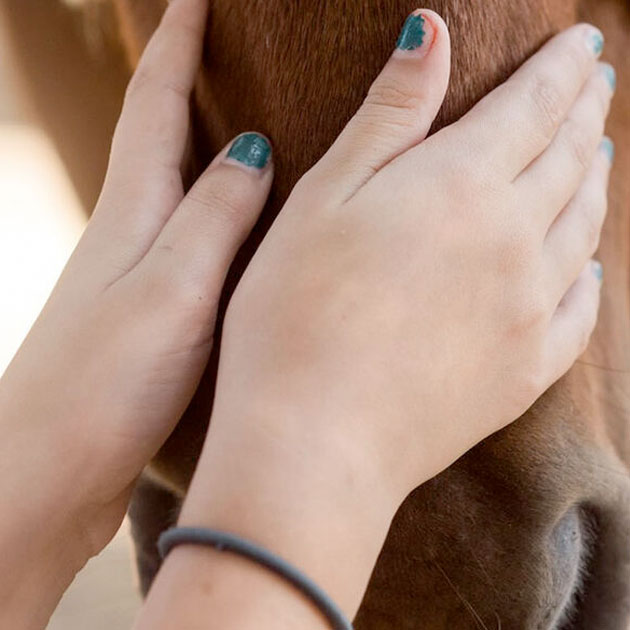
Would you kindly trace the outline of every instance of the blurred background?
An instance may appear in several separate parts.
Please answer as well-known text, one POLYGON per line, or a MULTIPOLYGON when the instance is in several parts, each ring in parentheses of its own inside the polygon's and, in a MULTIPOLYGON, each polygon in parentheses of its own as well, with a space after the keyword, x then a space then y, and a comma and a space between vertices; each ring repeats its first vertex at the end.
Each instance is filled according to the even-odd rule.
MULTIPOLYGON (((0 374, 4 371, 44 303, 82 231, 87 219, 84 207, 92 201, 88 194, 74 189, 68 175, 68 165, 62 161, 44 127, 40 113, 24 79, 24 63, 10 35, 11 1, 0 7, 0 374)), ((122 630, 130 628, 139 605, 127 522, 106 550, 80 573, 48 626, 48 630, 122 630)), ((87 118, 72 120, 73 112, 63 109, 69 123, 79 132, 90 123, 88 106, 81 109, 87 118)), ((76 63, 92 76, 89 59, 77 59, 76 63)), ((40 39, 49 37, 48 45, 55 46, 55 38, 40 30, 40 39)), ((101 178, 98 166, 89 173, 90 177, 101 178)), ((55 81, 54 73, 50 72, 49 81, 55 81)), ((95 142, 107 141, 97 135, 95 142)), ((113 115, 109 112, 108 125, 113 115)))

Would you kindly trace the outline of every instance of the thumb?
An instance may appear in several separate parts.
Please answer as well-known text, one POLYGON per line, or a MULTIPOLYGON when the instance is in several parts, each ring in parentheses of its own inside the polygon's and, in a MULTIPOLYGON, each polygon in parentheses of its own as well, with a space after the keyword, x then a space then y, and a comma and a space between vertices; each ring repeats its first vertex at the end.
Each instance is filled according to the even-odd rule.
POLYGON ((234 257, 258 218, 266 202, 273 179, 273 164, 271 158, 271 145, 265 137, 257 133, 246 133, 239 136, 219 153, 184 198, 166 224, 139 266, 145 267, 140 273, 145 273, 159 283, 166 280, 166 289, 177 287, 190 291, 196 291, 210 299, 217 298, 234 257))
POLYGON ((319 174, 318 179, 326 185, 333 184, 338 191, 341 182, 344 199, 350 196, 387 163, 425 139, 444 99, 450 75, 450 38, 446 24, 435 12, 428 10, 416 10, 406 20, 394 51, 385 67, 373 84, 363 104, 327 153, 313 170, 319 174))

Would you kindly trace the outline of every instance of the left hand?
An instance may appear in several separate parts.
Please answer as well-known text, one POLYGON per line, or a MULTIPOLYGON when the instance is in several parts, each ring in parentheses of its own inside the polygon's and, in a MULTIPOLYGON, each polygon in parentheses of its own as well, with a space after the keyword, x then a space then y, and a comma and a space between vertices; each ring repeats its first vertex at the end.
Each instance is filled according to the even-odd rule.
POLYGON ((11 504, 15 519, 0 526, 0 540, 4 566, 11 562, 11 550, 16 548, 16 564, 23 568, 27 564, 21 542, 31 526, 43 548, 57 536, 67 553, 69 538, 79 545, 77 565, 99 552, 114 534, 123 518, 133 482, 173 429, 197 387, 211 350, 218 301, 228 268, 265 203, 273 177, 269 143, 259 134, 242 135, 233 149, 224 149, 185 196, 180 171, 189 129, 189 98, 198 69, 207 14, 207 0, 172 0, 130 83, 115 136, 105 185, 91 221, 36 324, 0 382, 0 410, 3 439, 0 460, 11 475, 1 485, 20 479, 20 488, 0 488, 1 501, 17 499, 11 504), (46 522, 47 541, 42 541, 41 521, 46 522))

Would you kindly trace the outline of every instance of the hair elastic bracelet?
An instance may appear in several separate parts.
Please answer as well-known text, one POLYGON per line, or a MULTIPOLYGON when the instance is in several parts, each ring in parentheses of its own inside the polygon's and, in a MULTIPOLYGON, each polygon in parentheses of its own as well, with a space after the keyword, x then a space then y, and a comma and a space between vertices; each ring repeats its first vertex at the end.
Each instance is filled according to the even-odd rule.
POLYGON ((168 530, 161 534, 158 541, 158 550, 163 560, 174 547, 184 544, 211 546, 220 551, 228 551, 248 558, 272 571, 296 587, 317 606, 335 630, 352 630, 352 625, 339 608, 325 592, 307 576, 278 556, 252 542, 232 534, 212 529, 189 527, 177 527, 168 530))

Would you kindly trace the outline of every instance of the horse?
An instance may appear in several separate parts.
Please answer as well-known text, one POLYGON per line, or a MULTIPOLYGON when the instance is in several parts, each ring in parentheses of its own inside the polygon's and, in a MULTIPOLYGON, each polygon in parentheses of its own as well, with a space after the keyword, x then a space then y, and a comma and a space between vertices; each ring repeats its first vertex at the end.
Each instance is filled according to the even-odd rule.
MULTIPOLYGON (((597 255, 606 270, 600 319, 588 349, 566 376, 550 389, 520 420, 482 442, 443 473, 413 491, 396 513, 355 622, 358 630, 412 629, 625 630, 630 626, 630 450, 628 415, 630 408, 630 116, 630 5, 624 0, 428 0, 424 6, 441 14, 449 25, 453 43, 453 69, 449 92, 431 132, 451 123, 508 76, 552 35, 580 19, 596 24, 606 35, 605 59, 617 67, 619 83, 607 130, 618 146, 609 195, 609 212, 597 255)), ((408 0, 211 0, 203 60, 191 106, 192 133, 183 173, 189 185, 218 150, 241 131, 257 130, 271 137, 275 148, 276 179, 272 195, 255 230, 238 255, 228 275, 220 309, 222 315, 243 270, 296 182, 321 156, 357 108, 392 49, 402 21, 417 6, 408 0)), ((196 395, 175 430, 137 484, 129 511, 142 590, 146 593, 160 564, 155 545, 158 534, 175 522, 207 430, 212 404, 221 326, 219 322, 214 352, 196 395)), ((114 25, 130 67, 134 67, 168 0, 95 0, 72 0, 85 11, 96 4, 114 25)), ((40 10, 24 0, 2 0, 14 15, 40 10)), ((116 79, 108 113, 122 96, 116 79)), ((120 44, 113 44, 111 56, 120 55, 120 44)), ((111 76, 122 76, 119 65, 111 76)))

